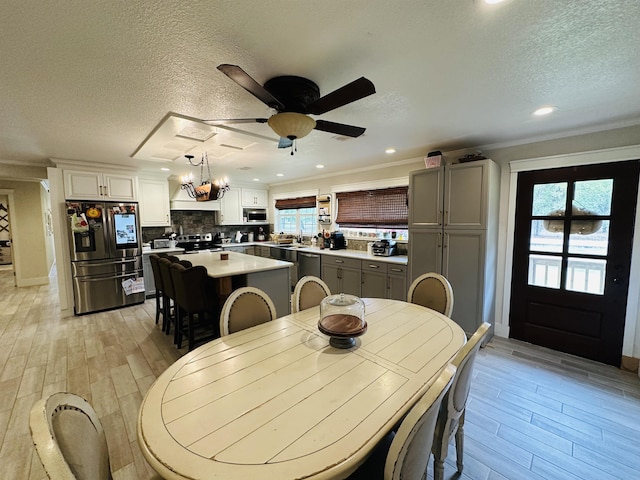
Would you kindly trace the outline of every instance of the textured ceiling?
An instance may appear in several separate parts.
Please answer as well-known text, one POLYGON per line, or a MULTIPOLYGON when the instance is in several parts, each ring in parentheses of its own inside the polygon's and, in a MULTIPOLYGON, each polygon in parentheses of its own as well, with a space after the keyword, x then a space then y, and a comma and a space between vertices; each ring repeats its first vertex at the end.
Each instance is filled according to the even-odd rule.
MULTIPOLYGON (((317 117, 321 119, 366 127, 366 134, 356 139, 315 131, 299 141, 295 157, 272 141, 248 136, 233 141, 252 145, 226 154, 209 155, 214 176, 228 176, 232 182, 259 178, 264 184, 314 176, 316 163, 326 164, 325 173, 425 155, 429 151, 512 144, 640 123, 640 1, 634 0, 511 0, 490 7, 479 0, 356 0, 168 1, 4 1, 0 23, 0 163, 45 164, 52 158, 111 163, 155 170, 168 165, 175 174, 185 173, 185 160, 165 160, 134 153, 170 113, 199 119, 265 117, 274 112, 215 69, 221 62, 239 65, 260 83, 279 75, 299 75, 315 81, 323 95, 363 75, 375 84, 378 93, 317 117), (547 118, 533 118, 530 112, 542 105, 554 105, 559 110, 547 118), (383 154, 387 146, 398 149, 393 157, 383 154)), ((276 139, 266 124, 237 125, 240 129, 276 139)), ((219 128, 217 138, 234 136, 219 128)))

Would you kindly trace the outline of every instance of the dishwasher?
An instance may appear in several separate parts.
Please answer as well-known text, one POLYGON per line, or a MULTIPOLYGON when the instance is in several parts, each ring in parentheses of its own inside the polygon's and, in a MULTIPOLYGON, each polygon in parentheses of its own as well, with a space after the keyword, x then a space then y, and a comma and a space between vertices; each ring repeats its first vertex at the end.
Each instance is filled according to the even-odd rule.
POLYGON ((298 252, 298 277, 301 278, 304 276, 315 276, 319 278, 321 277, 321 259, 320 254, 311 253, 303 252, 298 252))
POLYGON ((300 277, 298 271, 298 260, 299 252, 295 248, 287 247, 275 247, 271 246, 270 249, 270 254, 271 258, 279 260, 287 261, 293 263, 290 269, 291 283, 292 291, 295 286, 297 282, 300 277))

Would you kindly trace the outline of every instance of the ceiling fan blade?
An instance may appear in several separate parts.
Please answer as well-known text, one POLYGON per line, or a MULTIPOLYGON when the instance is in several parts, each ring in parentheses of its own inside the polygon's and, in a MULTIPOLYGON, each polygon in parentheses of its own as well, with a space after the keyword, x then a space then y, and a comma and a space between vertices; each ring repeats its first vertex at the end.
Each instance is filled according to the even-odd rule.
POLYGON ((219 119, 203 120, 201 121, 210 125, 228 125, 233 124, 256 123, 266 123, 268 119, 264 118, 244 118, 240 119, 219 119))
POLYGON ((320 98, 307 107, 307 113, 318 115, 327 112, 375 93, 375 87, 373 83, 364 77, 362 77, 320 98))
POLYGON ((357 137, 361 135, 365 132, 366 128, 354 126, 322 120, 316 120, 316 125, 314 129, 326 132, 352 137, 357 137))
POLYGON ((278 144, 278 148, 288 148, 292 146, 293 142, 293 140, 284 137, 280 137, 279 143, 278 144))
POLYGON ((284 109, 284 105, 270 93, 261 85, 259 84, 241 68, 239 66, 227 64, 220 64, 217 68, 223 73, 261 101, 270 107, 279 111, 284 109))

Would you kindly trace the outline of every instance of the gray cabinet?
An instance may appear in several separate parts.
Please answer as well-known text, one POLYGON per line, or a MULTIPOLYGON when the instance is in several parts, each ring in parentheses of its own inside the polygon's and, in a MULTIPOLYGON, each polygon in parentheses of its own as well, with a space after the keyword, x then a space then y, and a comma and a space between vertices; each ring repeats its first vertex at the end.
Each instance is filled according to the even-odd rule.
POLYGON ((361 296, 361 260, 330 255, 322 255, 321 266, 322 278, 328 286, 330 290, 333 294, 344 293, 361 296))
POLYGON ((362 283, 361 292, 363 297, 386 298, 397 300, 406 300, 407 296, 407 282, 406 277, 407 267, 403 265, 399 265, 387 262, 363 260, 361 265, 362 283))
POLYGON ((395 300, 399 300, 406 301, 408 289, 407 282, 407 276, 408 266, 389 264, 387 267, 387 271, 388 289, 387 298, 395 300))
POLYGON ((499 167, 491 160, 477 161, 412 172, 410 176, 409 201, 409 250, 410 282, 425 272, 437 272, 445 276, 453 286, 454 304, 452 318, 468 333, 473 333, 484 320, 494 324, 495 292, 495 274, 497 250, 497 227, 499 202, 499 167))
POLYGON ((370 261, 361 261, 361 271, 362 277, 361 296, 369 298, 387 298, 388 294, 388 287, 387 264, 382 262, 370 261))
POLYGON ((155 285, 152 268, 148 254, 144 254, 142 258, 143 260, 143 274, 145 290, 145 295, 147 298, 151 297, 155 295, 155 285))

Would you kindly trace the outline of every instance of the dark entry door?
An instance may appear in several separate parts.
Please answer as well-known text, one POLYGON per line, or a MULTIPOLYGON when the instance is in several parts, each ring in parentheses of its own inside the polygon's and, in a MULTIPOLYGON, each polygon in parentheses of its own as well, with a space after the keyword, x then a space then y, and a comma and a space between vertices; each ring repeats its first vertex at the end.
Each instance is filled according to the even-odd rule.
POLYGON ((638 183, 639 161, 623 162, 518 173, 516 208, 516 220, 510 314, 510 333, 511 337, 620 367, 638 183))

